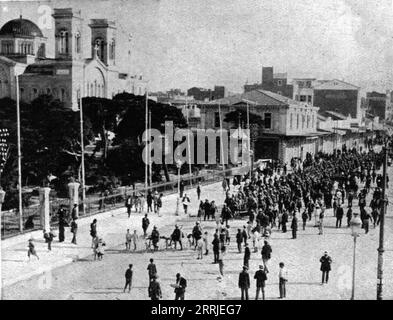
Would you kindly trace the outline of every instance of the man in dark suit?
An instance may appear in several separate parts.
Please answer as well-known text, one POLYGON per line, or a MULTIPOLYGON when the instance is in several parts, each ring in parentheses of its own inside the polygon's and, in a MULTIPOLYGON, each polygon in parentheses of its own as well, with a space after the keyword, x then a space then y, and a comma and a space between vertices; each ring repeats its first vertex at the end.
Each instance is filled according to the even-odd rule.
POLYGON ((212 263, 218 263, 219 251, 219 245, 220 243, 219 238, 217 234, 214 234, 214 238, 212 242, 213 248, 214 258, 214 262, 212 263))
POLYGON ((238 285, 241 290, 241 300, 244 300, 244 298, 249 301, 248 290, 250 287, 250 280, 248 272, 247 273, 248 268, 245 266, 243 266, 243 270, 239 275, 239 280, 238 285))
POLYGON ((342 219, 344 215, 344 211, 341 205, 339 204, 336 211, 336 228, 341 228, 342 220, 342 219))
POLYGON ((133 273, 132 269, 133 265, 131 264, 130 264, 128 269, 126 270, 125 275, 125 279, 126 281, 125 286, 123 291, 124 293, 128 285, 129 290, 127 291, 130 292, 132 283, 132 279, 133 273))
POLYGON ((162 298, 162 294, 160 285, 157 279, 159 277, 155 276, 151 279, 148 290, 149 296, 151 299, 152 300, 159 300, 162 298))
POLYGON ((265 272, 268 273, 269 271, 267 266, 268 262, 271 258, 272 249, 267 240, 264 241, 264 246, 263 246, 261 251, 262 259, 264 266, 265 272))
POLYGON ((157 277, 157 269, 153 259, 150 259, 150 263, 147 268, 149 277, 149 282, 151 282, 154 277, 157 277))
POLYGON ((282 227, 282 232, 285 233, 287 232, 287 228, 286 224, 288 221, 288 215, 286 211, 284 211, 282 215, 282 223, 281 221, 282 227))
POLYGON ((181 277, 180 273, 177 273, 176 276, 176 287, 174 293, 175 291, 175 300, 184 300, 185 298, 185 291, 187 286, 187 282, 185 278, 181 277))
POLYGON ((177 242, 179 242, 180 246, 180 250, 182 250, 182 246, 181 235, 182 235, 181 231, 177 225, 175 225, 175 230, 173 232, 171 236, 171 239, 170 246, 173 240, 175 247, 175 251, 177 248, 177 242))
POLYGON ((320 269, 322 272, 322 284, 323 284, 326 282, 327 285, 329 278, 329 273, 331 269, 331 265, 332 261, 331 257, 327 254, 329 253, 325 251, 324 255, 320 258, 320 261, 321 265, 320 269))
POLYGON ((248 243, 245 244, 244 261, 244 267, 245 265, 248 269, 249 267, 249 262, 251 254, 251 252, 249 248, 248 243))
POLYGON ((258 300, 260 290, 262 293, 262 297, 264 301, 265 299, 265 290, 264 292, 265 284, 266 279, 267 281, 267 276, 264 270, 264 268, 262 264, 261 266, 260 264, 258 272, 257 270, 254 276, 254 279, 256 279, 256 296, 255 300, 258 300))
POLYGON ((128 218, 130 218, 132 205, 132 200, 131 196, 128 196, 125 203, 125 206, 127 210, 128 218))
POLYGON ((295 239, 296 239, 297 235, 298 225, 298 219, 296 215, 296 213, 294 213, 291 224, 292 234, 292 238, 295 239))

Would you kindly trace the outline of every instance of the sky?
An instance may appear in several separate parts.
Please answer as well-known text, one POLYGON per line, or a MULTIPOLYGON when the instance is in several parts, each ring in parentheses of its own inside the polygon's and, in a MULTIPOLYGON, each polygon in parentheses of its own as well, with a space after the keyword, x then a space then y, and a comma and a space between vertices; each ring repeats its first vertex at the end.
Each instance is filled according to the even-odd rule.
MULTIPOLYGON (((84 19, 105 18, 115 20, 118 28, 118 64, 135 74, 141 74, 149 80, 148 87, 150 91, 166 90, 172 88, 186 89, 195 86, 211 88, 215 85, 223 85, 233 92, 241 92, 243 84, 261 82, 261 66, 273 66, 275 72, 287 72, 289 78, 310 77, 321 79, 339 79, 362 87, 364 91, 393 89, 393 0, 196 0, 102 0, 6 1, 0 0, 0 24, 22 15, 36 23, 41 22, 46 7, 53 8, 71 7, 80 9, 84 19), (126 53, 131 47, 131 57, 126 53)), ((43 32, 49 39, 53 39, 53 29, 44 24, 43 32)), ((84 33, 89 34, 89 28, 85 27, 84 33)), ((87 39, 84 46, 90 45, 87 39)))

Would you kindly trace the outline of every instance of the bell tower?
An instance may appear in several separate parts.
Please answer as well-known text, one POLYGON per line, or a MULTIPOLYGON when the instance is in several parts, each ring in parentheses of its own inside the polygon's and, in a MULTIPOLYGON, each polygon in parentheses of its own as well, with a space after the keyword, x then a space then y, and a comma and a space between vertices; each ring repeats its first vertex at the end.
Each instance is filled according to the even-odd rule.
POLYGON ((92 55, 93 59, 96 55, 106 66, 114 66, 116 61, 116 31, 117 29, 114 21, 110 21, 106 19, 92 19, 89 25, 91 29, 91 33, 92 45, 91 44, 92 55))
POLYGON ((54 13, 53 15, 55 22, 55 59, 72 60, 78 60, 82 59, 83 55, 82 50, 82 25, 83 19, 81 18, 81 14, 80 10, 75 10, 71 8, 63 8, 59 9, 54 9, 54 13))

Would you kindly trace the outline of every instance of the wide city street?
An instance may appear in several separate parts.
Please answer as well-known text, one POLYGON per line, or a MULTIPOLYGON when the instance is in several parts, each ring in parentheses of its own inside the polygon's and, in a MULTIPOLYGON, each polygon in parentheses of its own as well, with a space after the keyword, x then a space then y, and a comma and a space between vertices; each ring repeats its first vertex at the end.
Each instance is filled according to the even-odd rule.
MULTIPOLYGON (((174 299, 173 287, 169 286, 175 282, 175 276, 179 271, 187 280, 186 299, 208 300, 213 299, 239 299, 238 276, 243 264, 243 255, 237 252, 235 234, 238 228, 242 228, 247 219, 230 221, 231 241, 228 252, 224 259, 224 279, 219 279, 218 265, 213 263, 212 249, 202 260, 197 260, 197 252, 188 248, 186 237, 183 241, 185 247, 184 251, 166 250, 163 243, 159 252, 146 254, 144 240, 140 241, 136 252, 125 252, 124 235, 127 228, 136 229, 141 234, 141 214, 137 214, 129 221, 124 210, 119 211, 115 214, 99 221, 99 229, 108 245, 103 261, 94 261, 90 253, 90 238, 88 234, 88 226, 81 228, 81 240, 77 246, 84 248, 86 256, 75 258, 74 262, 4 287, 3 299, 148 299, 148 279, 147 266, 151 257, 155 260, 162 289, 163 299, 174 299), (125 270, 131 262, 135 266, 131 293, 123 293, 125 270)), ((327 210, 324 235, 319 235, 313 220, 309 221, 304 232, 299 221, 298 239, 291 239, 291 232, 283 233, 275 228, 269 241, 273 249, 266 289, 266 299, 278 299, 278 265, 282 260, 288 268, 289 278, 287 289, 287 299, 350 299, 352 284, 353 239, 344 215, 343 228, 336 228, 332 210, 327 210), (333 260, 329 283, 322 285, 319 259, 327 250, 333 260)), ((356 284, 355 299, 375 299, 377 279, 377 255, 379 228, 371 228, 369 234, 365 235, 363 229, 357 243, 356 262, 356 284)), ((165 198, 163 216, 154 218, 154 223, 158 226, 161 235, 170 236, 176 220, 178 225, 182 226, 185 234, 189 234, 196 221, 197 202, 195 190, 189 190, 192 205, 190 210, 194 217, 186 217, 181 209, 179 217, 174 216, 176 197, 172 195, 165 198)), ((53 253, 48 253, 43 242, 38 242, 38 253, 42 259, 27 261, 25 246, 21 245, 12 255, 12 247, 4 253, 3 264, 11 263, 11 256, 14 264, 22 274, 24 269, 42 268, 43 261, 50 259, 51 255, 58 255, 69 247, 70 236, 68 234, 67 244, 54 244, 53 253)), ((393 195, 392 187, 388 191, 389 201, 388 212, 385 222, 384 285, 384 299, 393 299, 393 217, 391 212, 393 195)), ((224 197, 220 183, 202 187, 202 199, 216 200, 218 205, 222 204, 224 197)), ((260 248, 256 253, 252 252, 249 269, 251 280, 250 299, 255 299, 255 283, 253 276, 261 261, 260 248)), ((209 232, 209 245, 215 228, 215 221, 202 221, 203 230, 209 232)), ((354 211, 359 212, 356 199, 354 211)), ((343 208, 346 215, 347 206, 343 208)), ((390 166, 389 175, 393 172, 390 166)))

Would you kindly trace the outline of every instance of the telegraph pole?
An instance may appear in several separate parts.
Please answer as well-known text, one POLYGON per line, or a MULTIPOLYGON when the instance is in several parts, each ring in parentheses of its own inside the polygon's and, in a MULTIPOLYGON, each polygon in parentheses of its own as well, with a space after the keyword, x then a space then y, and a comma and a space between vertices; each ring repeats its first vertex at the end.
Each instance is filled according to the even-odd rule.
POLYGON ((381 212, 380 220, 380 224, 379 245, 378 252, 377 285, 377 300, 383 300, 383 264, 384 242, 384 222, 386 211, 387 204, 386 197, 386 191, 387 169, 387 155, 388 149, 386 143, 383 149, 383 179, 382 198, 383 204, 381 212))
MULTIPOLYGON (((148 140, 146 139, 145 150, 145 199, 147 198, 148 178, 148 140)), ((147 138, 148 134, 148 92, 146 88, 145 109, 145 130, 146 138, 147 138)), ((150 139, 150 137, 148 137, 149 141, 150 139)))
POLYGON ((82 96, 82 92, 83 88, 81 88, 79 100, 80 125, 80 134, 81 156, 81 177, 82 199, 82 209, 83 215, 86 215, 86 193, 85 174, 85 157, 84 152, 85 154, 84 139, 84 132, 83 113, 82 96))
POLYGON ((19 202, 18 200, 19 206, 19 231, 22 232, 23 230, 23 216, 22 193, 22 170, 21 161, 22 157, 21 148, 21 135, 20 112, 20 98, 19 79, 17 74, 16 77, 16 96, 17 118, 17 138, 18 172, 18 186, 19 202))

